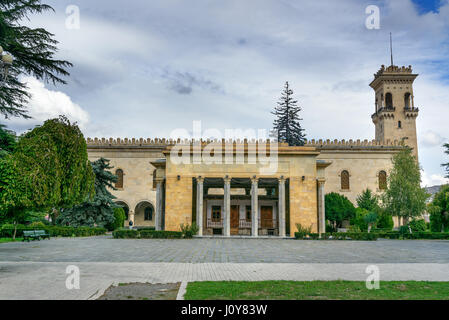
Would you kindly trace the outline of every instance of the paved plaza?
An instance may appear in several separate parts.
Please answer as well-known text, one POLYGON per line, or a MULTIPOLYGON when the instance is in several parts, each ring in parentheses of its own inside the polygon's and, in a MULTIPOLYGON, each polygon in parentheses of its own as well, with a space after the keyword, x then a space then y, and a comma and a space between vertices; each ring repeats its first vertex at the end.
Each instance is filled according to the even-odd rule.
POLYGON ((303 241, 272 239, 203 239, 181 240, 116 240, 108 236, 83 238, 54 238, 37 242, 0 244, 0 299, 93 299, 100 296, 112 284, 137 282, 144 283, 172 283, 185 281, 244 280, 252 281, 271 280, 367 280, 366 267, 375 264, 379 268, 381 280, 418 280, 449 281, 449 241, 415 241, 381 240, 369 242, 361 241, 303 241), (76 265, 80 271, 80 289, 67 290, 66 285, 66 268, 70 265, 76 265))
POLYGON ((141 262, 220 263, 449 263, 449 241, 409 240, 349 241, 304 241, 280 239, 235 239, 209 238, 185 240, 155 239, 112 239, 110 235, 99 237, 73 238, 53 238, 49 240, 30 242, 20 242, 0 244, 0 261, 68 262, 141 262))

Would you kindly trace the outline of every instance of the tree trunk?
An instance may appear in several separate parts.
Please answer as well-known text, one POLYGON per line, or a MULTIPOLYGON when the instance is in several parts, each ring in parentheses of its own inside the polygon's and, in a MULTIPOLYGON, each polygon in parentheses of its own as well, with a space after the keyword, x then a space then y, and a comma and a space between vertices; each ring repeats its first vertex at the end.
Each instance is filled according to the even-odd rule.
POLYGON ((368 224, 368 233, 370 233, 372 226, 371 224, 368 224))
POLYGON ((13 241, 14 239, 15 241, 17 228, 17 223, 15 220, 14 225, 13 241))

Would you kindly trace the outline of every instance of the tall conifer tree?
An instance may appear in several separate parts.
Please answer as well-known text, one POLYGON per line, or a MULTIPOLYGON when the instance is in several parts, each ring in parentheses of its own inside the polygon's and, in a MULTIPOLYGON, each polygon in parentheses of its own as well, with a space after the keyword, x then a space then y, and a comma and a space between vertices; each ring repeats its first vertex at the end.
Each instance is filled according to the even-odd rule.
POLYGON ((290 89, 288 81, 286 83, 279 102, 278 103, 273 113, 276 117, 273 123, 273 130, 277 137, 279 142, 285 142, 292 146, 303 146, 305 142, 305 135, 300 123, 301 119, 298 114, 302 110, 300 106, 298 106, 298 101, 293 99, 293 91, 290 89))

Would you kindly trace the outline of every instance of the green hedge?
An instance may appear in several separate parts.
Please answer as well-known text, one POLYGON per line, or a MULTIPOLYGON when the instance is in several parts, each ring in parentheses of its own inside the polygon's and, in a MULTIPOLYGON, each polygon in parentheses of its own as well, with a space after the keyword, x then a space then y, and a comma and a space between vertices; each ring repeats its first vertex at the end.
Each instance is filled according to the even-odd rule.
MULTIPOLYGON (((74 236, 77 237, 90 236, 101 235, 105 234, 107 230, 104 228, 78 227, 78 228, 66 226, 33 226, 17 225, 16 237, 20 237, 23 236, 23 230, 44 230, 48 232, 52 237, 62 236, 63 237, 70 237, 74 236)), ((3 225, 0 229, 0 237, 4 237, 9 238, 13 236, 14 232, 14 225, 3 225)))
POLYGON ((430 232, 426 231, 428 232, 421 232, 405 233, 401 234, 400 232, 396 232, 380 233, 378 234, 380 238, 395 239, 412 239, 410 240, 416 239, 414 240, 422 239, 449 240, 449 232, 442 232, 444 233, 436 232, 430 232))
POLYGON ((308 234, 309 238, 302 233, 295 232, 295 239, 304 239, 319 240, 317 239, 326 240, 357 240, 372 241, 377 240, 378 236, 376 233, 359 232, 355 233, 347 232, 341 232, 327 233, 323 234, 321 238, 319 238, 319 234, 315 233, 308 234))
POLYGON ((134 230, 128 229, 118 229, 113 232, 113 237, 119 239, 131 238, 133 239, 137 238, 148 239, 179 239, 183 237, 182 232, 172 231, 157 231, 149 229, 134 230))

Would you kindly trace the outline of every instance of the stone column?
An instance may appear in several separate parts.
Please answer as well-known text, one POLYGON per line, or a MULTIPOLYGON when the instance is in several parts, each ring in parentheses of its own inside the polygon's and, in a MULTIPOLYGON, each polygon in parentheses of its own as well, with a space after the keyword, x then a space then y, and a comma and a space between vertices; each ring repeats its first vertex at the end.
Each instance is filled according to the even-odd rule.
POLYGON ((223 224, 224 222, 223 229, 224 233, 223 231, 224 236, 230 236, 230 206, 231 202, 230 195, 231 195, 230 188, 231 190, 230 185, 231 179, 227 175, 224 179, 224 211, 223 224))
POLYGON ((318 180, 317 178, 318 188, 318 214, 319 220, 318 231, 320 235, 320 236, 326 232, 325 227, 325 202, 324 189, 325 179, 323 178, 319 178, 318 180))
POLYGON ((258 179, 254 176, 251 180, 252 184, 251 195, 251 203, 252 223, 252 236, 257 237, 258 235, 258 179))
POLYGON ((201 236, 203 235, 203 184, 204 178, 198 176, 197 181, 197 194, 196 215, 196 223, 198 227, 198 235, 201 236))
POLYGON ((156 210, 155 229, 157 230, 161 230, 162 214, 162 204, 163 198, 162 189, 163 179, 157 179, 156 182, 156 210))
POLYGON ((278 188, 279 186, 279 193, 278 191, 279 197, 278 201, 279 219, 279 236, 284 238, 286 234, 285 229, 286 229, 285 224, 285 200, 286 202, 285 195, 285 180, 283 176, 282 175, 280 179, 278 179, 279 183, 278 188))

